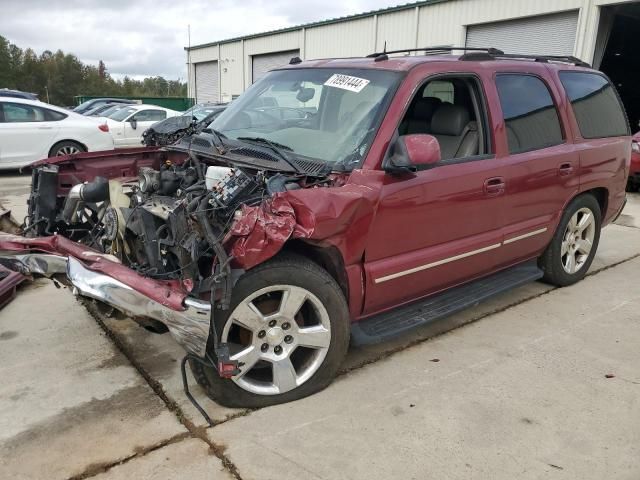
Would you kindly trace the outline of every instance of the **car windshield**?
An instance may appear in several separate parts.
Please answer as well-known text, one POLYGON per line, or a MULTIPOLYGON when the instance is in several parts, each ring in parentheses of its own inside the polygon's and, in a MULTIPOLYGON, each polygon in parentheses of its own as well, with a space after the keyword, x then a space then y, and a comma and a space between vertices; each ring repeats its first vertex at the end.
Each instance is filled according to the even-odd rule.
POLYGON ((181 115, 184 116, 190 116, 194 117, 197 121, 201 121, 207 116, 212 113, 223 110, 223 108, 215 106, 213 107, 198 107, 196 106, 181 115))
POLYGON ((286 150, 287 155, 297 155, 332 163, 339 163, 350 168, 358 164, 364 157, 401 78, 401 73, 369 69, 335 69, 315 68, 272 71, 254 84, 217 117, 210 127, 230 138, 242 141, 270 143, 286 150))
POLYGON ((137 111, 135 108, 130 107, 126 107, 117 110, 113 112, 109 115, 107 117, 115 121, 122 121, 126 119, 126 118, 137 111))

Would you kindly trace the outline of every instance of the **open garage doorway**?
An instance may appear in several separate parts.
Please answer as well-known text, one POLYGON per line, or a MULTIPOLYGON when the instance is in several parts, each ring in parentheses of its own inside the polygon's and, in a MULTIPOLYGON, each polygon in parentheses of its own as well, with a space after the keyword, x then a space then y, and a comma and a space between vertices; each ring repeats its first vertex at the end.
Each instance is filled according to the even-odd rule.
POLYGON ((621 97, 628 115, 631 128, 634 133, 640 130, 640 50, 639 46, 640 30, 640 2, 635 2, 630 4, 602 7, 593 65, 608 75, 616 86, 621 97))

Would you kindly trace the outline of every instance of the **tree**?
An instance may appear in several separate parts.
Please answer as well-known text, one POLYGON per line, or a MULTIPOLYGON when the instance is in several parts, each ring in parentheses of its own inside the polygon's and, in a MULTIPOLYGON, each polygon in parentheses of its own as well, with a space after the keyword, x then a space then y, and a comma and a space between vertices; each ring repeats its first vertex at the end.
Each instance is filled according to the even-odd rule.
POLYGON ((30 48, 23 50, 0 35, 0 88, 13 88, 38 94, 41 99, 46 100, 48 91, 50 102, 58 105, 69 106, 74 104, 74 96, 79 95, 102 96, 186 96, 186 84, 173 80, 169 81, 159 76, 136 80, 126 76, 121 80, 112 79, 104 62, 100 60, 97 66, 84 64, 74 55, 58 50, 54 53, 49 50, 43 51, 39 56, 30 48))

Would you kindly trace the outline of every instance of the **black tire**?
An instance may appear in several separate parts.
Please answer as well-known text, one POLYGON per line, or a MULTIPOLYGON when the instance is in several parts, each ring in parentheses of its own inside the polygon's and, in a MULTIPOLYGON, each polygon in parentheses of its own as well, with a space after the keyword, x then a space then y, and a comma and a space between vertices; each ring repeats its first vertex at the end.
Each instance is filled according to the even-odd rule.
POLYGON ((72 153, 87 152, 86 148, 78 142, 70 141, 62 141, 57 143, 53 146, 49 152, 49 158, 61 155, 66 155, 70 153, 64 153, 65 149, 68 150, 77 150, 77 152, 69 152, 72 153))
POLYGON ((544 272, 543 281, 559 287, 569 286, 583 279, 588 271, 595 255, 598 247, 601 230, 602 213, 598 202, 592 194, 584 194, 573 199, 564 211, 552 240, 543 254, 539 259, 539 265, 544 272), (592 213, 595 225, 595 229, 591 249, 582 266, 573 273, 569 273, 563 266, 562 244, 565 239, 568 224, 574 215, 582 209, 587 209, 592 213))
MULTIPOLYGON (((301 385, 283 393, 265 395, 248 391, 236 384, 233 380, 221 378, 213 367, 208 367, 198 362, 190 361, 190 367, 197 381, 211 399, 220 404, 228 407, 249 408, 258 408, 293 401, 315 393, 328 386, 336 374, 347 352, 350 334, 350 320, 347 303, 342 291, 333 278, 321 267, 304 257, 293 254, 281 254, 276 257, 250 270, 240 278, 233 290, 230 308, 226 312, 217 314, 215 321, 219 337, 221 338, 224 327, 235 308, 245 299, 261 289, 277 285, 288 285, 304 288, 317 297, 325 308, 328 314, 330 325, 330 342, 327 353, 317 371, 301 385)), ((210 357, 215 358, 211 350, 210 357)))

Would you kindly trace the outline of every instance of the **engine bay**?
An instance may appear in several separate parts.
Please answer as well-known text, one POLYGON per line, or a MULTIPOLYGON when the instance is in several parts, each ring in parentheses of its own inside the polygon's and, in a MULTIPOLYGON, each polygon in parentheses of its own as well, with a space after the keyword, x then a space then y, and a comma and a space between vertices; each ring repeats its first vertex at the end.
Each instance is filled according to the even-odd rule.
POLYGON ((23 232, 28 237, 61 235, 110 256, 143 276, 160 280, 177 280, 191 295, 211 290, 215 276, 230 270, 230 259, 224 247, 225 239, 233 222, 242 215, 240 208, 260 205, 263 201, 276 193, 302 188, 310 182, 307 175, 290 174, 247 168, 243 166, 206 164, 194 154, 190 154, 183 163, 175 163, 168 158, 162 161, 159 168, 140 166, 137 178, 106 178, 98 175, 92 181, 73 185, 64 198, 57 193, 58 169, 56 165, 44 165, 34 168, 32 174, 33 189, 28 202, 28 213, 23 232))

